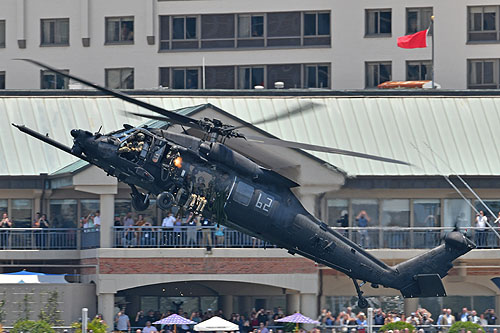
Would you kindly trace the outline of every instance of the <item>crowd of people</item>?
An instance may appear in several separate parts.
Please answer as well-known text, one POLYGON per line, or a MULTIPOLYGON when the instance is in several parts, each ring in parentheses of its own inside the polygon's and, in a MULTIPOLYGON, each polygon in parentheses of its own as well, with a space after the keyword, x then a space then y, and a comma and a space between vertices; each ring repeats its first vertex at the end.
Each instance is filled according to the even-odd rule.
MULTIPOLYGON (((180 308, 176 311, 172 310, 162 313, 158 311, 150 310, 146 313, 141 310, 131 319, 125 313, 125 309, 119 312, 115 318, 115 330, 119 332, 135 332, 140 333, 156 332, 173 333, 173 325, 154 325, 156 321, 176 313, 194 322, 199 323, 212 317, 217 316, 237 324, 241 333, 281 333, 285 330, 283 323, 277 321, 285 316, 283 309, 279 307, 273 311, 262 309, 254 310, 244 314, 232 313, 229 319, 225 317, 222 310, 215 311, 208 309, 204 312, 200 310, 189 313, 180 308)), ((493 309, 488 309, 482 313, 464 307, 460 313, 453 314, 452 309, 442 309, 442 313, 435 317, 426 309, 420 308, 406 316, 404 312, 396 311, 384 311, 380 308, 374 309, 372 322, 375 330, 379 330, 382 325, 399 321, 411 324, 421 333, 436 331, 446 331, 448 327, 457 321, 471 322, 484 326, 497 325, 497 317, 493 309)), ((317 318, 318 323, 311 333, 318 333, 322 330, 327 329, 344 332, 354 332, 365 333, 368 325, 366 314, 362 311, 355 313, 350 306, 338 313, 333 313, 328 309, 323 309, 317 318)), ((180 333, 193 332, 193 325, 177 325, 176 331, 180 333)), ((493 333, 497 333, 497 328, 487 329, 493 333)), ((389 333, 406 333, 397 331, 389 333)))

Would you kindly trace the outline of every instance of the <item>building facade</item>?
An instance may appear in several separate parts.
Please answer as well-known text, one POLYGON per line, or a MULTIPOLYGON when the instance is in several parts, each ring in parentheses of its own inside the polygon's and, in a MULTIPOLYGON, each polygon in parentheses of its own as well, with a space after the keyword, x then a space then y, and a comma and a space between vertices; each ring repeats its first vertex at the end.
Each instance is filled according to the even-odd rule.
POLYGON ((63 89, 69 87, 70 81, 12 59, 32 58, 113 88, 136 89, 168 88, 177 89, 251 89, 257 86, 272 89, 283 83, 284 88, 369 89, 386 80, 431 80, 431 48, 409 50, 398 48, 396 42, 397 37, 427 29, 433 14, 435 18, 433 31, 435 43, 435 80, 445 89, 498 89, 500 74, 499 57, 500 3, 490 0, 480 2, 464 0, 452 2, 418 0, 402 3, 398 1, 360 1, 349 3, 322 0, 302 1, 252 1, 208 0, 204 1, 120 0, 103 1, 83 0, 49 0, 42 3, 35 0, 5 0, 0 5, 0 89, 63 89))

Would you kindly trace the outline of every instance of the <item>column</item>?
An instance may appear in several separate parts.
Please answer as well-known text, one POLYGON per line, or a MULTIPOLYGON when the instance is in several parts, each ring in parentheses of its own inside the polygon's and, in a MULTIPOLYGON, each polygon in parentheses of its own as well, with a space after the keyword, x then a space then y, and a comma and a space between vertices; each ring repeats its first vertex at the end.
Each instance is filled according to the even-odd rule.
POLYGON ((318 310, 317 295, 315 294, 300 294, 300 312, 304 315, 313 319, 316 319, 318 315, 318 310))
POLYGON ((91 46, 90 45, 89 20, 89 0, 81 0, 80 3, 80 25, 81 33, 82 45, 85 47, 91 46))
POLYGON ((405 298, 404 301, 404 312, 406 316, 410 315, 412 312, 416 312, 418 308, 419 302, 419 298, 405 298))
POLYGON ((252 303, 252 298, 249 296, 239 296, 238 299, 238 304, 239 308, 238 309, 238 313, 243 314, 247 317, 248 317, 250 313, 252 308, 253 308, 252 303))
POLYGON ((104 293, 98 295, 98 313, 102 314, 103 316, 103 320, 109 325, 108 330, 108 332, 112 332, 114 324, 114 315, 115 317, 114 308, 114 300, 115 294, 113 293, 104 293))
POLYGON ((146 21, 146 37, 148 45, 154 45, 155 41, 154 24, 155 23, 157 18, 155 16, 155 7, 156 1, 154 0, 147 0, 146 3, 146 17, 151 18, 146 21))
POLYGON ((226 318, 230 318, 230 317, 233 312, 233 296, 231 295, 222 295, 220 296, 219 297, 220 307, 223 311, 223 313, 226 318))
POLYGON ((300 294, 286 294, 286 315, 290 315, 296 312, 300 312, 300 303, 301 301, 300 294))
POLYGON ((114 202, 115 194, 100 194, 100 209, 101 217, 100 240, 100 248, 111 248, 113 245, 113 229, 112 229, 114 218, 114 202))
POLYGON ((301 193, 300 198, 300 200, 302 204, 307 211, 313 215, 316 215, 315 206, 316 208, 316 196, 315 194, 307 193, 301 193))
POLYGON ((500 311, 500 295, 496 295, 495 298, 495 312, 497 315, 500 311))
POLYGON ((17 26, 17 37, 18 47, 23 49, 26 48, 25 26, 25 0, 17 0, 17 16, 16 20, 17 26))

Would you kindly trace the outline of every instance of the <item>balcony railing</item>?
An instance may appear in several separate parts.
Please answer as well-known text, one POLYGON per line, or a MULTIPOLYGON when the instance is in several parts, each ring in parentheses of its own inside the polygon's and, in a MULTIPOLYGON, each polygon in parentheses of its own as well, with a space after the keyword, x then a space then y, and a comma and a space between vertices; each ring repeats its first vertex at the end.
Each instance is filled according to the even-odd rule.
MULTIPOLYGON (((113 241, 112 247, 119 248, 204 248, 210 247, 231 248, 269 248, 275 246, 269 243, 240 232, 231 229, 225 228, 222 234, 218 233, 215 227, 185 227, 165 228, 156 226, 148 227, 137 227, 112 227, 113 241)), ((50 228, 46 229, 34 228, 6 228, 0 230, 0 250, 75 250, 95 248, 100 247, 100 235, 99 228, 50 228)), ((381 227, 358 228, 331 228, 367 249, 429 249, 439 245, 447 233, 451 232, 454 228, 416 228, 381 227)), ((500 238, 490 229, 481 229, 469 227, 459 230, 476 243, 479 249, 487 249, 500 248, 500 238)), ((494 229, 500 233, 500 228, 494 229)))
MULTIPOLYGON (((231 229, 224 229, 223 236, 217 236, 215 227, 176 227, 176 229, 151 226, 153 227, 113 227, 113 247, 120 247, 124 248, 137 247, 144 248, 153 247, 184 248, 195 247, 199 248, 212 247, 239 248, 266 247, 274 247, 273 245, 231 229)), ((438 246, 442 241, 444 236, 454 228, 430 228, 416 227, 412 228, 384 227, 352 228, 332 228, 354 242, 367 249, 381 248, 386 249, 428 249, 438 246)), ((493 231, 470 227, 459 230, 476 243, 479 248, 500 248, 500 240, 493 231)))
POLYGON ((0 230, 0 249, 7 250, 70 250, 95 248, 99 247, 100 234, 98 228, 78 229, 80 228, 5 228, 0 230))

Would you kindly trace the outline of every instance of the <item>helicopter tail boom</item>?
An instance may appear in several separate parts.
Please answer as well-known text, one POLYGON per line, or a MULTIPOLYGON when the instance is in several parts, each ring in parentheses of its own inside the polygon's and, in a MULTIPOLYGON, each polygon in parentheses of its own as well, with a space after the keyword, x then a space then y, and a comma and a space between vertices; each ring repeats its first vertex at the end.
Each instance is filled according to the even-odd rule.
POLYGON ((446 294, 441 279, 445 277, 453 266, 452 261, 475 248, 475 244, 460 232, 455 231, 448 233, 445 237, 445 243, 429 251, 397 265, 392 268, 401 274, 394 281, 392 287, 399 289, 405 298, 446 296, 446 294))

